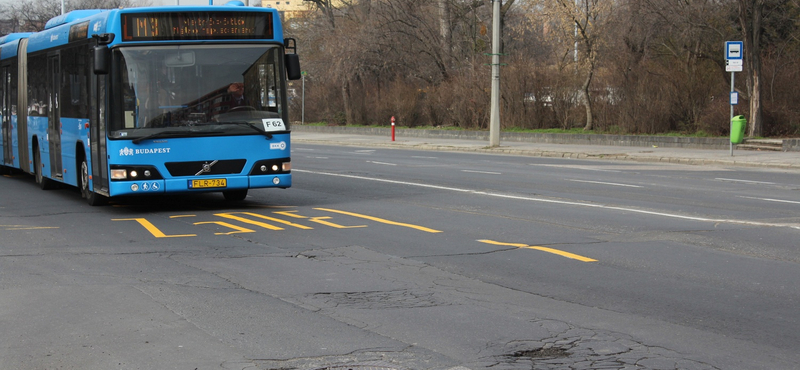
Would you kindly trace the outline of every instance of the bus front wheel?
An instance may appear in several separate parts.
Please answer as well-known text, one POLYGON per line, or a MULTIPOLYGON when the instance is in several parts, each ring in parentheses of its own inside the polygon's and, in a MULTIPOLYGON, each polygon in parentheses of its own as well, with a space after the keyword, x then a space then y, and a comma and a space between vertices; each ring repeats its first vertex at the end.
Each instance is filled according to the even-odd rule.
POLYGON ((43 168, 41 160, 41 155, 39 150, 35 147, 34 158, 34 167, 35 181, 38 186, 43 190, 49 190, 54 189, 56 184, 50 179, 43 176, 43 168))
POLYGON ((247 195, 248 189, 241 189, 237 190, 223 191, 222 193, 224 197, 227 201, 240 201, 245 199, 247 195))
POLYGON ((81 169, 79 181, 80 181, 79 187, 81 192, 82 197, 86 199, 87 203, 92 206, 99 206, 107 204, 107 198, 89 189, 89 167, 86 159, 82 159, 80 163, 80 169, 81 169))

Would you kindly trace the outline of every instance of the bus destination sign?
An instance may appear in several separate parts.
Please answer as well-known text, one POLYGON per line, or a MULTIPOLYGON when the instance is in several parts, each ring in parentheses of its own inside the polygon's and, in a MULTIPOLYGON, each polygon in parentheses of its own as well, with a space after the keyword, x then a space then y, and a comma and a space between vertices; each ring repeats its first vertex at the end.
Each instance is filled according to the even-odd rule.
POLYGON ((268 39, 273 37, 272 13, 232 12, 174 12, 172 13, 133 13, 123 14, 121 20, 123 41, 189 40, 228 39, 268 39))

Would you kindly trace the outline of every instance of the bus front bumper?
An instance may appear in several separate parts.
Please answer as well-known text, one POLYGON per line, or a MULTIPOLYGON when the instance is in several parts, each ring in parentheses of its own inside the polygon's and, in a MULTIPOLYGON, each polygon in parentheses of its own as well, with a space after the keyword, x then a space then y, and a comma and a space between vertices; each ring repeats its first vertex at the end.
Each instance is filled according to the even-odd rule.
POLYGON ((110 186, 110 196, 151 195, 170 193, 215 192, 244 189, 267 188, 286 188, 291 187, 291 174, 276 174, 274 175, 252 176, 217 176, 213 178, 191 178, 138 181, 111 181, 110 186))

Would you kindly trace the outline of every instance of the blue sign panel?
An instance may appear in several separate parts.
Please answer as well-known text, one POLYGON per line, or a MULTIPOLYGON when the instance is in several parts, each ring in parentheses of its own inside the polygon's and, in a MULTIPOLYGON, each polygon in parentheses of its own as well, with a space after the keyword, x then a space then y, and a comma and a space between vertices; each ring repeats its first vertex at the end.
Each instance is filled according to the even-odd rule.
POLYGON ((725 44, 725 60, 739 60, 743 59, 743 41, 727 41, 725 44))

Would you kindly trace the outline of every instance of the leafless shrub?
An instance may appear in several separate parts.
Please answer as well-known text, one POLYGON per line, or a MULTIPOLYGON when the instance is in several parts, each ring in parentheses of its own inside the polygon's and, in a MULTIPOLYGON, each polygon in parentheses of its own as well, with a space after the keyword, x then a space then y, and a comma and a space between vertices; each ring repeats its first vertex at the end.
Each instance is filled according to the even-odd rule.
MULTIPOLYGON (((562 30, 539 9, 521 2, 504 7, 501 82, 501 129, 575 128, 588 121, 584 102, 590 98, 594 130, 604 132, 635 133, 698 132, 725 134, 728 129, 729 74, 725 72, 722 42, 740 37, 735 1, 676 2, 667 0, 625 1, 615 2, 615 11, 603 16, 604 27, 595 34, 597 62, 587 95, 578 93, 586 79, 584 71, 574 65, 586 51, 579 47, 575 56, 574 25, 562 30)), ((390 116, 396 116, 400 125, 428 125, 488 129, 491 79, 490 67, 491 13, 484 3, 443 0, 395 0, 372 2, 366 0, 342 3, 340 7, 304 20, 286 31, 298 39, 304 68, 312 79, 306 94, 306 119, 332 123, 387 124, 390 116)), ((800 89, 796 87, 800 72, 800 34, 796 15, 800 13, 796 3, 777 0, 770 3, 770 13, 766 14, 762 85, 764 133, 772 135, 798 135, 800 89)), ((745 74, 738 74, 736 88, 741 94, 737 113, 744 112, 749 98, 745 74)))

